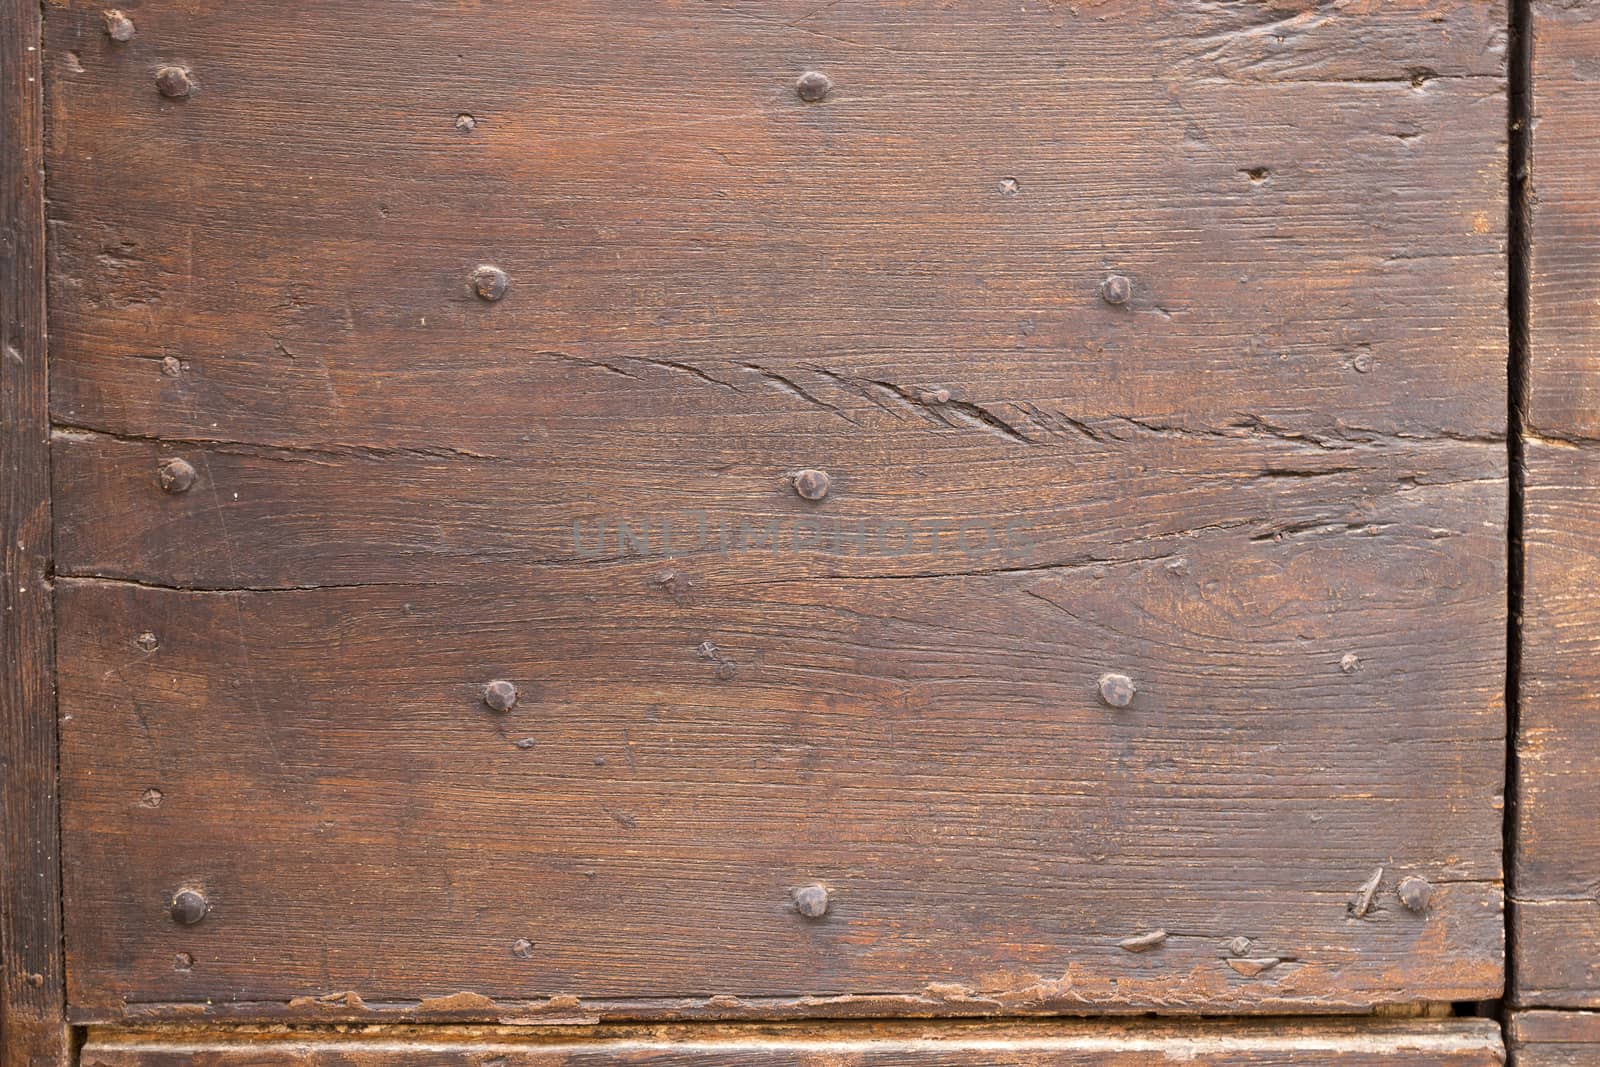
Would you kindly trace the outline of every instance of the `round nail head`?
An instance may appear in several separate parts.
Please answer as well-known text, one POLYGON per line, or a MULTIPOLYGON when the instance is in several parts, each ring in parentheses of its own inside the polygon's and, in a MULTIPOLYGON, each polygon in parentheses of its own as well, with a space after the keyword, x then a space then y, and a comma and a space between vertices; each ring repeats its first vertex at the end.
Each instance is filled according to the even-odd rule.
POLYGON ((1115 274, 1107 277, 1102 283, 1101 294, 1104 301, 1112 306, 1119 306, 1127 304, 1132 295, 1132 283, 1127 277, 1119 274, 1115 274))
POLYGON ((796 908, 801 915, 809 919, 818 919, 826 915, 830 902, 830 894, 826 888, 818 883, 797 888, 792 895, 796 908))
POLYGON ((135 37, 136 29, 131 19, 122 11, 118 9, 112 9, 104 12, 104 20, 107 34, 114 40, 120 42, 125 42, 135 37))
POLYGON ((490 265, 481 265, 475 269, 472 275, 472 286, 477 296, 488 302, 494 302, 503 298, 509 288, 509 278, 503 270, 490 265))
POLYGON ((809 103, 819 102, 827 96, 832 87, 831 79, 824 73, 817 71, 807 71, 801 75, 796 84, 796 92, 800 99, 809 103))
POLYGON ((493 680, 485 686, 483 694, 483 702, 494 711, 501 713, 508 713, 515 705, 518 698, 518 691, 514 684, 505 680, 493 680))
POLYGON ((1417 914, 1425 913, 1428 909, 1432 894, 1432 886, 1427 880, 1417 876, 1409 876, 1401 880, 1397 888, 1397 896, 1406 909, 1417 914))
POLYGON ((1101 676, 1098 682, 1100 697, 1107 705, 1116 708, 1123 708, 1130 704, 1136 692, 1136 688, 1133 682, 1127 675, 1116 673, 1106 673, 1101 676))
POLYGON ((197 478, 197 473, 193 465, 182 459, 171 459, 162 463, 158 469, 158 480, 161 488, 168 493, 184 493, 193 486, 197 478))
POLYGON ((193 889, 182 889, 174 895, 170 907, 171 918, 176 922, 183 925, 193 925, 198 923, 207 915, 208 903, 203 893, 193 889))
POLYGON ((161 95, 170 98, 185 98, 193 92, 193 81, 189 71, 179 66, 168 65, 160 67, 156 74, 156 85, 161 95))
POLYGON ((793 479, 793 486, 798 495, 807 500, 818 501, 824 498, 828 494, 832 479, 826 472, 813 469, 807 469, 798 472, 793 479))

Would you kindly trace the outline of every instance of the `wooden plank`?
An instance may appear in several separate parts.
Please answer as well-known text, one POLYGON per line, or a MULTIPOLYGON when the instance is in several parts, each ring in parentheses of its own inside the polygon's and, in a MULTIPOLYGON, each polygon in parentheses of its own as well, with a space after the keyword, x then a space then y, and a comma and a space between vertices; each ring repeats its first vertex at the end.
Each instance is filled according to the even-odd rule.
POLYGON ((133 41, 108 40, 99 3, 65 2, 52 9, 55 416, 61 423, 124 434, 292 445, 454 449, 516 458, 587 429, 613 447, 683 426, 708 442, 762 432, 775 413, 810 419, 792 450, 851 431, 851 418, 885 403, 937 430, 941 420, 904 399, 942 388, 984 411, 949 410, 944 422, 997 432, 996 419, 1041 442, 1082 437, 1071 421, 1124 416, 1224 433, 1265 425, 1311 439, 1396 435, 1501 436, 1504 425, 1504 4, 1419 0, 1308 12, 1148 0, 1076 13, 1067 5, 988 3, 954 14, 933 1, 839 4, 798 22, 783 4, 643 13, 623 2, 475 13, 438 0, 378 18, 366 0, 306 5, 292 21, 169 2, 142 4, 133 41), (190 65, 200 90, 181 102, 157 94, 151 71, 165 63, 190 65), (471 294, 469 272, 487 261, 510 273, 509 295, 490 306, 471 294), (818 105, 798 100, 794 79, 810 66, 831 74, 834 92, 818 105), (1131 303, 1109 308, 1096 294, 1111 271, 1133 279, 1131 303), (139 195, 107 198, 105 172, 139 195))
POLYGON ((1593 61, 1600 44, 1600 20, 1593 4, 1576 4, 1553 0, 1534 0, 1532 5, 1533 65, 1530 228, 1530 335, 1527 427, 1532 434, 1572 440, 1600 438, 1600 316, 1592 299, 1600 253, 1600 194, 1592 180, 1600 91, 1600 74, 1593 61))
POLYGON ((1600 604, 1594 583, 1600 567, 1594 505, 1600 498, 1600 472, 1592 401, 1600 392, 1600 319, 1591 296, 1600 278, 1600 203, 1592 177, 1600 76, 1593 59, 1600 47, 1600 22, 1592 5, 1538 2, 1533 5, 1533 112, 1531 156, 1529 318, 1523 611, 1518 752, 1519 786, 1513 925, 1516 954, 1514 998, 1523 1006, 1600 1007, 1600 972, 1595 962, 1600 945, 1600 862, 1593 813, 1600 802, 1600 758, 1593 749, 1600 730, 1596 659, 1600 604))
POLYGON ((1600 533, 1593 519, 1600 501, 1600 449, 1549 438, 1530 438, 1525 445, 1526 483, 1524 537, 1525 579, 1520 723, 1516 749, 1520 777, 1513 927, 1517 956, 1516 997, 1521 1004, 1567 1006, 1600 1005, 1600 902, 1595 895, 1600 863, 1592 851, 1600 842, 1592 814, 1600 803, 1599 716, 1596 703, 1596 656, 1600 654, 1600 601, 1595 592, 1600 576, 1600 533))
POLYGON ((1135 1024, 1061 1021, 1048 1024, 838 1024, 815 1026, 609 1028, 545 1033, 524 1029, 376 1028, 347 1033, 131 1031, 93 1031, 83 1051, 82 1067, 368 1067, 372 1065, 451 1067, 493 1063, 513 1067, 574 1067, 593 1064, 668 1064, 701 1067, 766 1064, 949 1067, 976 1067, 1000 1063, 1046 1067, 1157 1067, 1179 1061, 1198 1067, 1303 1064, 1321 1067, 1498 1067, 1504 1061, 1498 1027, 1490 1020, 1461 1019, 1445 1021, 1380 1021, 1308 1023, 1146 1022, 1135 1024))
POLYGON ((904 1009, 1035 1010, 1064 1007, 1332 1008, 1392 999, 1468 999, 1497 986, 1501 937, 1494 790, 1502 751, 1497 628, 1435 621, 1492 616, 1500 588, 1497 532, 1472 530, 1504 490, 1494 479, 1458 504, 1456 538, 1339 537, 1266 551, 1244 531, 1194 542, 1184 576, 1168 560, 910 580, 791 575, 741 583, 715 574, 687 606, 661 585, 659 561, 530 570, 521 581, 200 593, 74 578, 60 581, 68 836, 80 858, 67 872, 74 1005, 93 1019, 124 1011, 128 1001, 275 1001, 355 989, 361 1000, 301 1007, 356 1018, 377 1005, 472 990, 508 1005, 466 1000, 469 1010, 519 1013, 621 998, 837 998, 837 1010, 870 1011, 876 993, 904 1009), (189 882, 208 885, 217 910, 198 927, 176 929, 159 905, 189 882), (819 880, 837 894, 827 921, 808 924, 793 912, 789 890, 819 880), (1097 678, 1125 670, 1141 687, 1136 708, 1115 713, 1096 698, 1097 678), (1416 874, 1436 884, 1430 913, 1413 916, 1393 898, 1399 877, 1416 874), (1371 869, 1387 869, 1381 907, 1353 922, 1346 906, 1371 869), (504 676, 523 690, 513 715, 496 717, 479 702, 484 683, 504 676), (1133 955, 1118 942, 1160 927, 1171 934, 1159 952, 1133 955), (1285 960, 1268 973, 1240 975, 1234 955, 1285 960))
POLYGON ((1506 1033, 1511 1067, 1586 1067, 1600 1059, 1600 1016, 1590 1012, 1537 1010, 1511 1013, 1508 1017, 1506 1033))
POLYGON ((1148 0, 1107 8, 844 1, 806 14, 772 3, 708 10, 597 3, 480 9, 425 1, 395 20, 366 0, 331 0, 270 20, 245 7, 141 4, 133 40, 108 39, 99 7, 70 1, 51 8, 53 325, 71 1014, 80 1022, 186 1018, 460 1021, 1092 1011, 1330 1011, 1500 992, 1506 456, 1504 5, 1431 0, 1295 13, 1148 0), (480 263, 509 273, 502 299, 481 300, 468 281, 480 263), (826 70, 834 89, 813 103, 795 92, 802 71, 826 70), (831 893, 823 915, 803 916, 795 891, 819 883, 831 893), (161 65, 190 70, 190 96, 158 92, 161 65), (482 704, 496 678, 520 689, 509 715, 482 704), (168 916, 182 889, 204 894, 189 926, 168 916), (825 499, 797 494, 797 471, 829 473, 825 499), (1402 905, 1404 878, 1431 883, 1427 906, 1402 905), (1125 304, 1102 298, 1109 275, 1132 279, 1125 304), (108 170, 140 195, 107 201, 108 170))
MULTIPOLYGON (((785 456, 784 431, 803 432, 797 421, 774 418, 771 436, 723 443, 686 430, 661 433, 645 451, 601 452, 599 440, 549 441, 536 456, 470 460, 224 445, 202 447, 65 431, 56 433, 59 572, 201 589, 290 588, 330 584, 431 583, 502 576, 531 595, 534 568, 602 566, 621 560, 655 560, 658 574, 680 573, 679 600, 701 586, 817 576, 910 578, 1007 570, 1190 559, 1201 542, 1257 546, 1242 551, 1290 559, 1345 537, 1451 569, 1458 551, 1484 555, 1461 561, 1465 583, 1442 591, 1489 609, 1492 582, 1504 582, 1493 544, 1503 537, 1505 452, 1503 443, 1380 440, 1322 444, 1248 434, 1204 439, 1131 427, 1085 446, 1021 450, 968 434, 931 435, 882 412, 862 419, 874 455, 864 462, 856 434, 821 437, 800 456, 785 456), (796 494, 782 464, 785 458, 836 472, 826 501, 815 505, 796 494), (198 472, 189 492, 164 493, 158 471, 172 459, 198 472), (691 453, 705 470, 677 475, 682 458, 691 453)), ((1462 620, 1473 633, 1492 618, 1462 620)))
POLYGON ((0 576, 0 649, 5 650, 0 679, 0 1063, 55 1066, 67 1062, 60 900, 55 703, 52 665, 50 468, 46 373, 44 160, 40 7, 28 0, 0 0, 0 576))

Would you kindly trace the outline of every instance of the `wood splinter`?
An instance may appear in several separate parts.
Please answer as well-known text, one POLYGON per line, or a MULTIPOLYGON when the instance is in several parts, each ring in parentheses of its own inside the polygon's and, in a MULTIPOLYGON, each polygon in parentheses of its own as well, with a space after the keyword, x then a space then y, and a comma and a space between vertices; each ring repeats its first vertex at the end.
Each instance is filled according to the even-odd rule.
POLYGON ((1365 917, 1371 909, 1384 873, 1384 868, 1380 866, 1373 871, 1367 880, 1363 883, 1354 899, 1347 906, 1350 917, 1359 919, 1365 917))
POLYGON ((1278 966, 1283 960, 1278 957, 1260 957, 1256 958, 1231 958, 1226 961, 1229 967, 1241 975, 1248 977, 1257 976, 1278 966))
POLYGON ((1169 936, 1164 929, 1158 929, 1153 931, 1124 939, 1119 942, 1119 947, 1125 951, 1132 953, 1143 953, 1159 948, 1169 936))

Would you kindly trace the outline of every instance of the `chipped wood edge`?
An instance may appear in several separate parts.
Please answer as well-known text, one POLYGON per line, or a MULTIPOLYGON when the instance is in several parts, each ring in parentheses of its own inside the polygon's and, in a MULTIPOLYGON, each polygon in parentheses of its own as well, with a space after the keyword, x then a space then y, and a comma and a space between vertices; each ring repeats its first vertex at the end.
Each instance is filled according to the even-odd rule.
POLYGON ((143 1055, 211 1055, 227 1062, 298 1062, 312 1053, 382 1057, 381 1062, 425 1061, 449 1051, 482 1056, 608 1052, 726 1055, 737 1050, 842 1055, 878 1051, 938 1053, 1103 1055, 1148 1052, 1183 1061, 1206 1057, 1315 1052, 1331 1056, 1403 1053, 1471 1057, 1474 1062, 1503 1063, 1504 1048, 1499 1024, 1489 1019, 1393 1020, 1371 1019, 1316 1020, 1284 1019, 1055 1020, 1050 1022, 853 1022, 741 1025, 694 1024, 647 1027, 598 1026, 547 1031, 502 1027, 378 1026, 341 1030, 279 1026, 214 1029, 187 1027, 91 1030, 84 1052, 98 1063, 137 1064, 143 1055))
MULTIPOLYGON (((493 999, 471 991, 413 1001, 369 1002, 353 991, 298 997, 288 1001, 258 1000, 150 1002, 128 1001, 112 1005, 73 1005, 67 1014, 71 1024, 88 1027, 303 1025, 384 1025, 566 1027, 570 1026, 729 1023, 943 1019, 947 1020, 1068 1018, 1105 1021, 1139 1017, 1194 1018, 1199 1010, 1191 1003, 1129 1002, 980 993, 936 985, 928 994, 852 994, 789 996, 714 995, 698 997, 580 998, 569 994, 529 1000, 493 999)), ((1244 1020, 1280 1017, 1327 1021, 1339 1018, 1435 1018, 1448 1013, 1450 1002, 1472 996, 1387 1002, 1312 995, 1274 997, 1249 1005, 1230 1004, 1210 1011, 1213 1016, 1244 1020)))
POLYGON ((41 41, 43 12, 38 0, 0 0, 0 332, 0 547, 4 580, 0 595, 0 644, 5 653, 0 711, 0 913, 0 1062, 18 1067, 67 1064, 72 1046, 65 1020, 57 798, 57 746, 53 668, 49 438, 47 399, 45 210, 41 41))
POLYGON ((1513 1048, 1529 1044, 1562 1045, 1594 1045, 1600 1048, 1600 1012, 1556 1010, 1544 1009, 1514 1012, 1509 1015, 1506 1028, 1507 1040, 1513 1048))

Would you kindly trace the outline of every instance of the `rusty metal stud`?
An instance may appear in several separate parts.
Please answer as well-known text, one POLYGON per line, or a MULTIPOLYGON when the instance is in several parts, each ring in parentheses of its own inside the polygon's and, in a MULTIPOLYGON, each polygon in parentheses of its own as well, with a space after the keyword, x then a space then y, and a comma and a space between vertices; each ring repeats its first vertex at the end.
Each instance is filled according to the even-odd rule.
POLYGON ((1408 876, 1400 881, 1396 891, 1398 899, 1407 910, 1417 914, 1423 914, 1428 910, 1433 890, 1431 885, 1426 879, 1416 876, 1408 876))
POLYGON ((481 265, 473 271, 471 278, 473 288, 477 296, 488 302, 499 301, 506 293, 509 286, 509 278, 504 271, 491 265, 481 265))
POLYGON ((156 85, 162 96, 175 99, 188 97, 195 90, 191 72, 185 68, 173 65, 166 65, 159 68, 156 73, 156 85))
POLYGON ((809 919, 819 919, 825 915, 830 905, 830 894, 827 888, 820 884, 811 884, 794 890, 792 896, 797 911, 803 916, 809 919))
POLYGON ((1116 673, 1105 673, 1098 680, 1099 693, 1103 702, 1114 708, 1123 708, 1130 704, 1137 690, 1135 684, 1127 675, 1116 673))
POLYGON ((488 683, 484 688, 482 700, 485 704, 494 711, 501 713, 508 713, 515 705, 518 698, 518 691, 514 684, 505 680, 495 680, 488 683))
POLYGON ((193 486, 197 478, 197 471, 191 464, 182 459, 171 459, 161 463, 158 469, 158 480, 161 488, 168 493, 184 493, 193 486))
POLYGON ((171 917, 175 922, 185 925, 195 925, 205 918, 209 908, 205 895, 196 889, 186 888, 178 891, 172 899, 169 910, 171 917))
POLYGON ((819 102, 825 98, 831 90, 832 86, 831 79, 824 73, 817 71, 807 71, 801 75, 796 84, 796 92, 800 99, 809 103, 819 102))
POLYGON ((1132 296, 1132 283, 1125 275, 1114 274, 1105 278, 1101 287, 1101 296, 1106 303, 1116 306, 1126 305, 1132 296))
POLYGON ((825 472, 813 469, 805 469, 795 474, 793 478, 794 489, 802 498, 813 501, 822 500, 827 494, 831 484, 831 477, 825 472))
POLYGON ((110 9, 103 13, 106 31, 109 37, 118 42, 125 42, 135 37, 136 29, 131 19, 122 11, 118 9, 110 9))

